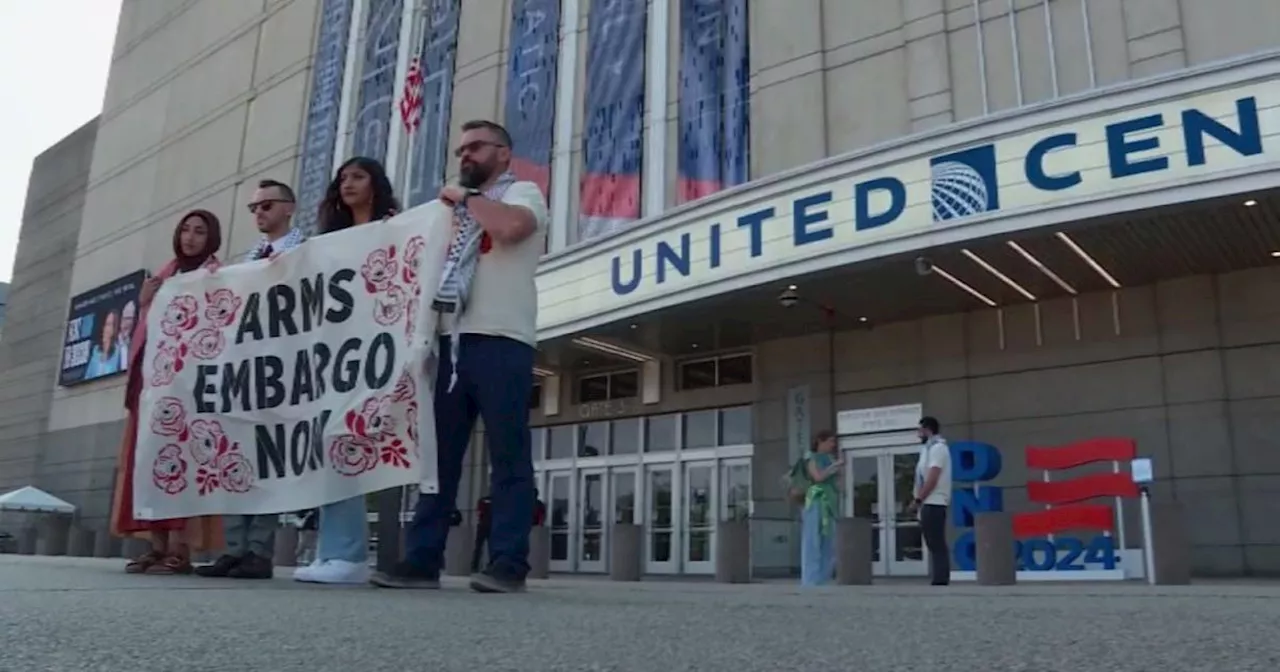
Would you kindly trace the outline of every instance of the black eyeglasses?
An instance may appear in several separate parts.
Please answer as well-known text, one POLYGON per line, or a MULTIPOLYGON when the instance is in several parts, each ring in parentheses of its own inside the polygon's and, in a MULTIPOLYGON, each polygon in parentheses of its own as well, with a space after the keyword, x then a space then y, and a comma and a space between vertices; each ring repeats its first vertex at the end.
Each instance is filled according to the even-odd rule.
POLYGON ((247 207, 250 213, 253 214, 260 210, 263 212, 270 212, 275 203, 292 203, 293 201, 286 199, 265 199, 265 200, 249 203, 247 207))
POLYGON ((500 148, 506 146, 502 144, 488 141, 477 140, 460 146, 455 151, 455 156, 459 158, 465 154, 477 152, 487 147, 500 148))

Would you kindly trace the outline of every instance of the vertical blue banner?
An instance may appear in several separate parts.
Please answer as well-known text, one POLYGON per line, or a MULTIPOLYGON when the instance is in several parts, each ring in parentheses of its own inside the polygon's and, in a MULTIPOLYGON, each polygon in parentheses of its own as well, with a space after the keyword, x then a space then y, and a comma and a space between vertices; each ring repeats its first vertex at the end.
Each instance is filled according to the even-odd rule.
POLYGON ((424 74, 422 122, 412 137, 408 194, 404 199, 409 207, 430 201, 436 197, 443 183, 448 157, 449 127, 450 123, 460 10, 460 0, 428 0, 427 15, 419 50, 420 65, 424 74))
POLYGON ((678 106, 679 123, 678 182, 677 194, 679 203, 698 199, 722 189, 721 170, 722 140, 722 86, 724 17, 722 0, 680 0, 680 37, 681 41, 678 106))
POLYGON ((364 51, 359 83, 359 95, 355 113, 350 155, 368 157, 385 163, 390 125, 393 121, 398 83, 395 78, 404 0, 369 0, 364 33, 364 51))
POLYGON ((512 168, 519 179, 536 182, 546 197, 549 193, 554 131, 561 0, 514 0, 512 4, 512 19, 510 53, 505 95, 504 125, 512 136, 513 144, 512 168))
POLYGON ((304 129, 296 190, 298 201, 294 224, 307 233, 312 233, 317 219, 317 211, 331 177, 337 133, 353 0, 324 0, 312 74, 309 99, 304 129))
POLYGON ((749 178, 750 118, 748 1, 744 0, 722 0, 724 5, 724 66, 722 72, 723 100, 723 148, 721 170, 721 182, 725 188, 745 183, 749 178))
POLYGON ((681 0, 680 30, 681 46, 679 105, 678 200, 685 203, 747 181, 749 154, 749 70, 747 0, 681 0))
POLYGON ((645 97, 645 47, 647 28, 647 0, 593 0, 589 11, 583 149, 584 172, 581 180, 578 240, 585 240, 613 233, 640 217, 645 97))

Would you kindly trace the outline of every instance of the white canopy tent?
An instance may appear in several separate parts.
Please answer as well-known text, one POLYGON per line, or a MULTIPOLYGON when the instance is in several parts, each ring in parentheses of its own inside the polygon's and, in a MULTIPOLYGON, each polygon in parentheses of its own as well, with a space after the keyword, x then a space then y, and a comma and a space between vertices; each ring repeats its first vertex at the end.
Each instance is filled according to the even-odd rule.
POLYGON ((76 509, 74 505, 32 486, 25 487, 0 495, 0 511, 12 511, 46 513, 73 514, 76 509))

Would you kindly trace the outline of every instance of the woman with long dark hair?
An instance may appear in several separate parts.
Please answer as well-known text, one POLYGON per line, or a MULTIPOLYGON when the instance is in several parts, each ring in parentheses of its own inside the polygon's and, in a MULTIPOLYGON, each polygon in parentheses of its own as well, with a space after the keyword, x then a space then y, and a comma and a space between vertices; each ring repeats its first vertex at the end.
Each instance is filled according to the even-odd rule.
MULTIPOLYGON (((369 580, 367 508, 365 495, 361 495, 321 507, 315 560, 310 565, 296 569, 294 576, 297 581, 332 584, 363 584, 369 580)), ((391 183, 379 161, 365 157, 354 157, 341 164, 328 188, 318 214, 318 236, 381 221, 395 215, 399 208, 391 183)))
POLYGON ((92 379, 114 374, 120 371, 122 367, 122 357, 119 346, 119 334, 120 314, 114 310, 109 310, 103 317, 98 329, 97 337, 91 350, 87 367, 84 375, 85 379, 92 379))
POLYGON ((124 403, 127 413, 118 462, 111 519, 111 531, 115 536, 146 538, 150 540, 151 550, 126 564, 127 573, 186 574, 193 570, 190 560, 191 551, 211 550, 223 543, 218 517, 158 520, 139 520, 134 517, 133 494, 133 479, 139 418, 139 401, 143 386, 143 359, 147 334, 146 318, 156 292, 162 283, 173 276, 203 268, 216 268, 220 264, 215 254, 221 246, 220 222, 216 216, 205 210, 193 210, 181 219, 173 234, 174 258, 153 276, 144 281, 138 300, 138 312, 129 346, 128 373, 124 403))

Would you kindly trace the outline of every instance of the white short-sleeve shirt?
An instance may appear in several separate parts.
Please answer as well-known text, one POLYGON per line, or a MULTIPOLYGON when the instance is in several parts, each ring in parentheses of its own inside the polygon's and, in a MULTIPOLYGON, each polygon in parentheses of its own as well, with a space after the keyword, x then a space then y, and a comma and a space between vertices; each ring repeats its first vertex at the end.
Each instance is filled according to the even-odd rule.
POLYGON ((952 476, 950 452, 946 441, 940 437, 934 437, 921 448, 916 468, 915 491, 918 493, 924 484, 930 469, 934 467, 940 467, 941 471, 937 484, 928 497, 924 499, 923 504, 930 504, 947 506, 950 502, 952 491, 952 476))

